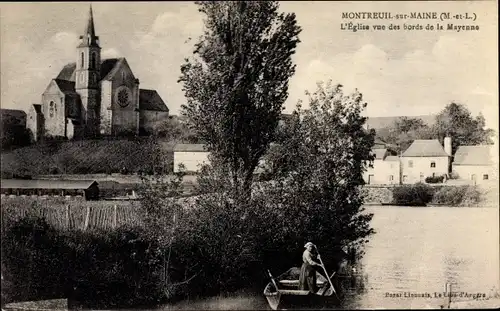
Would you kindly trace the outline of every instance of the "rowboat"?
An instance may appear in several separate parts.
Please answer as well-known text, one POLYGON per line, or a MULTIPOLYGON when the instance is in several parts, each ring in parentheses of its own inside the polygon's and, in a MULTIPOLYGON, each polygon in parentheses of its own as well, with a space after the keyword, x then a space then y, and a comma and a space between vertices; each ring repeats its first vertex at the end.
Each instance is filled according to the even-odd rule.
POLYGON ((335 289, 330 286, 328 280, 317 272, 317 286, 319 289, 317 293, 312 293, 308 290, 299 290, 299 282, 300 268, 294 267, 276 278, 271 278, 271 280, 266 286, 264 290, 264 294, 272 310, 301 309, 310 309, 333 308, 339 305, 341 301, 338 297, 335 289))

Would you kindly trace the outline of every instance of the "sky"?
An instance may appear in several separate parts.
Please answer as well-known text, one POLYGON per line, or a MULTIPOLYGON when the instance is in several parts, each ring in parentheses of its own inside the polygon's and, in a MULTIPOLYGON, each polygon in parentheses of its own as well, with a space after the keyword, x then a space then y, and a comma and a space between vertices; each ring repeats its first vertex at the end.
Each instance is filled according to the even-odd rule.
MULTIPOLYGON (((452 101, 465 104, 474 115, 481 113, 485 116, 488 128, 498 129, 498 7, 497 1, 421 2, 353 2, 281 2, 279 10, 295 13, 302 30, 299 45, 293 59, 298 69, 289 84, 289 97, 285 105, 286 111, 291 112, 299 99, 305 99, 304 90, 314 91, 317 82, 331 80, 344 86, 346 93, 358 88, 367 104, 366 116, 424 115, 437 113, 452 101), (476 13, 477 20, 469 22, 459 21, 461 25, 470 24, 479 25, 480 30, 471 32, 435 31, 341 31, 342 12, 385 12, 398 13, 425 12, 476 13)), ((193 45, 203 29, 203 17, 193 2, 96 2, 92 4, 96 31, 101 40, 102 58, 126 57, 142 88, 156 89, 169 107, 172 114, 177 114, 185 100, 181 85, 177 83, 184 58, 192 55, 193 45)), ((1 72, 0 79, 2 108, 14 108, 27 110, 30 104, 40 102, 42 94, 49 83, 67 63, 76 61, 77 37, 83 33, 88 15, 89 2, 47 3, 0 3, 0 48, 1 72)), ((408 20, 394 22, 398 24, 437 24, 435 20, 408 20)), ((389 24, 388 20, 353 20, 366 25, 389 24)))

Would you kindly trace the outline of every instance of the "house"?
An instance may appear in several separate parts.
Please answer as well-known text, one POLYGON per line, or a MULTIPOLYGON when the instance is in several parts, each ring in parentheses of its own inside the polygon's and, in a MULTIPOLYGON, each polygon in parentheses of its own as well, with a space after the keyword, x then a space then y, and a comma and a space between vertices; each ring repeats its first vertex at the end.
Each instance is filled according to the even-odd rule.
POLYGON ((402 184, 411 183, 424 182, 426 177, 433 176, 441 176, 449 173, 449 167, 451 152, 451 138, 446 137, 444 143, 446 148, 444 148, 437 139, 427 140, 415 140, 401 156, 402 184))
POLYGON ((486 183, 492 180, 494 181, 498 180, 498 172, 495 166, 493 154, 494 145, 478 145, 474 146, 459 146, 454 157, 453 168, 453 172, 458 175, 459 179, 469 180, 475 184, 479 184, 486 183))
POLYGON ((384 148, 375 148, 371 150, 375 157, 372 166, 373 167, 369 167, 363 176, 366 184, 400 184, 400 162, 398 156, 391 155, 391 153, 388 149, 384 148))
POLYGON ((183 163, 185 171, 193 173, 199 170, 201 165, 205 163, 208 164, 209 162, 208 156, 209 152, 205 150, 205 144, 177 144, 174 148, 174 172, 179 172, 179 165, 183 163))
POLYGON ((97 200, 99 197, 99 191, 98 182, 91 180, 33 180, 11 179, 1 179, 1 195, 11 195, 18 196, 22 195, 37 196, 80 196, 88 200, 97 200))

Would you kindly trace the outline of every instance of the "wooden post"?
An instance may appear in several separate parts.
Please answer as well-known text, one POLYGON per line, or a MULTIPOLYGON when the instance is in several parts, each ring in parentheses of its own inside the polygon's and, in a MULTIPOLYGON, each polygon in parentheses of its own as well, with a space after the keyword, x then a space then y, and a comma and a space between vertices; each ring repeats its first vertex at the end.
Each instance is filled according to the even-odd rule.
POLYGON ((113 215, 113 229, 117 227, 117 206, 115 203, 114 207, 113 212, 114 210, 113 215))
POLYGON ((87 230, 89 224, 89 220, 90 216, 91 206, 87 206, 86 212, 86 216, 84 226, 84 230, 87 230))
POLYGON ((66 222, 67 228, 68 230, 72 229, 70 227, 70 205, 67 205, 66 210, 66 222))

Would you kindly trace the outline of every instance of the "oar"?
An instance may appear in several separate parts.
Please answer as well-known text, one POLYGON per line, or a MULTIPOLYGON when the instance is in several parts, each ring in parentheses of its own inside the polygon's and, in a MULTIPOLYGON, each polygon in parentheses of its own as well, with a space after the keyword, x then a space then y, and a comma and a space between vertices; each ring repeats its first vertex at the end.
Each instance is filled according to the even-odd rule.
MULTIPOLYGON (((320 255, 319 256, 319 251, 318 254, 318 258, 327 278, 328 281, 334 293, 337 297, 338 299, 338 296, 335 289, 327 272, 320 255)), ((333 274, 332 275, 333 277, 333 274)))
POLYGON ((276 289, 276 291, 279 291, 279 289, 276 282, 274 278, 269 270, 267 270, 269 276, 272 282, 276 289))

